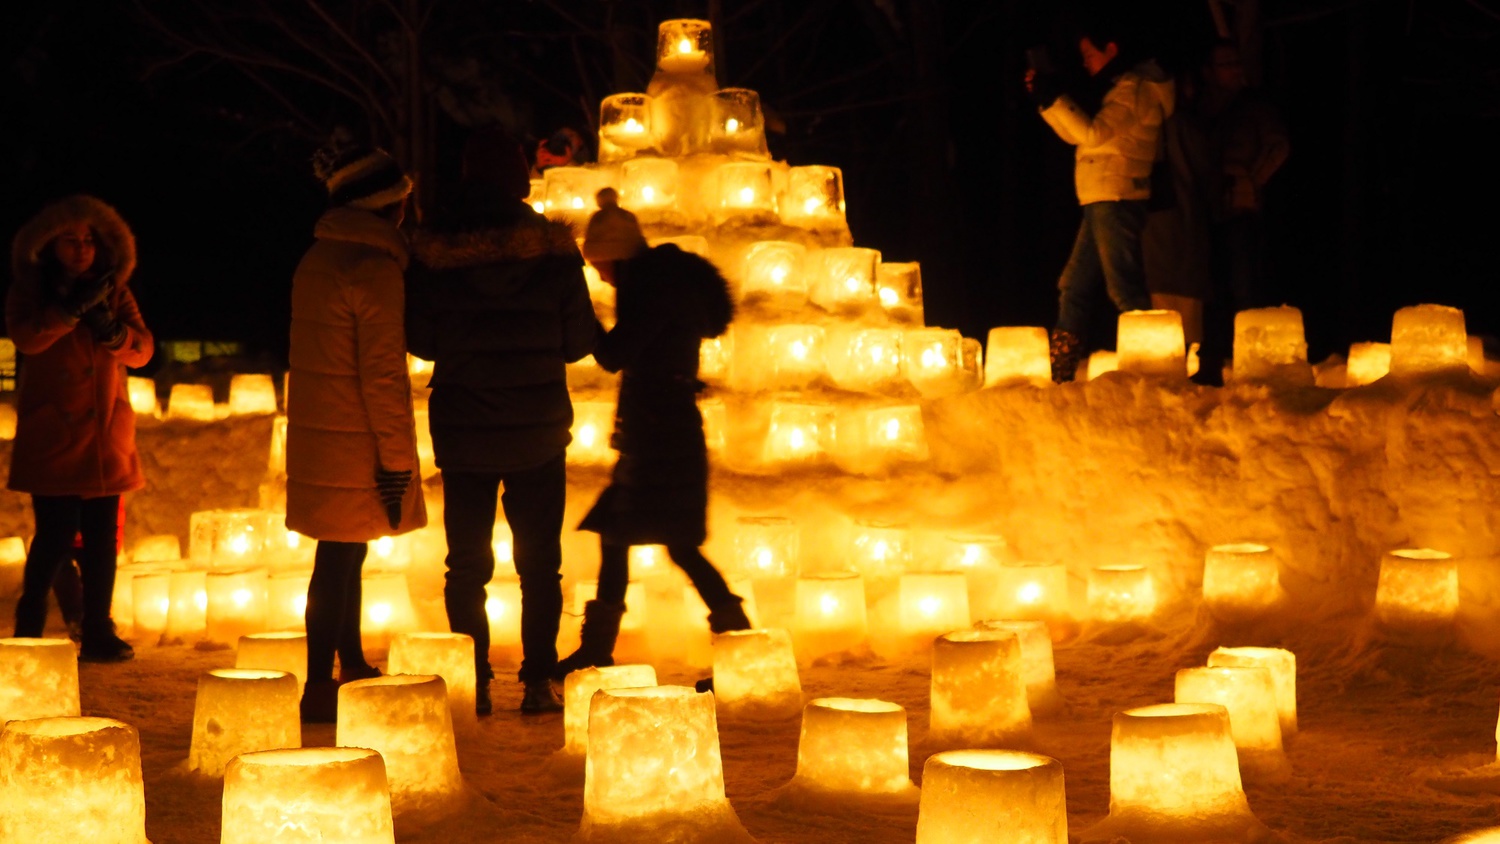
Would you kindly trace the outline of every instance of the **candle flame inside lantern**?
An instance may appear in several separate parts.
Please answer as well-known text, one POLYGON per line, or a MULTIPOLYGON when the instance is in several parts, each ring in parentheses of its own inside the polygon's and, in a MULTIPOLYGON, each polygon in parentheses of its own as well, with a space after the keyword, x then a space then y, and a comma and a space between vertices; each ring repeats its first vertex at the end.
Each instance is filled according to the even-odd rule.
POLYGON ((863 286, 861 281, 855 277, 851 276, 846 278, 844 285, 851 293, 859 291, 863 286))
POLYGON ((820 597, 819 606, 820 610, 823 615, 828 616, 834 615, 839 609, 840 603, 836 596, 826 594, 820 597))
POLYGON ((677 47, 679 53, 684 54, 689 54, 693 51, 691 40, 684 38, 679 41, 677 47))
POLYGON ((809 197, 803 202, 804 213, 811 215, 817 211, 821 204, 818 198, 814 197, 809 197))
POLYGON ((369 610, 369 616, 371 621, 377 624, 384 624, 389 621, 392 615, 392 609, 390 605, 386 603, 376 603, 371 606, 369 610))
POLYGON ((961 565, 967 567, 977 567, 983 560, 985 555, 983 550, 979 545, 973 544, 969 544, 964 547, 960 561, 961 565))
POLYGON ((1018 590, 1017 597, 1022 603, 1033 604, 1041 599, 1043 592, 1042 587, 1033 581, 1024 585, 1018 590))
POLYGON ((921 364, 924 368, 935 369, 944 367, 946 363, 941 349, 936 347, 930 347, 921 351, 920 360, 921 364))
POLYGON ((725 123, 725 130, 729 133, 734 133, 738 131, 739 127, 739 121, 734 118, 729 118, 725 123))
POLYGON ((252 597, 252 593, 247 589, 237 589, 232 593, 231 597, 236 606, 243 607, 249 603, 252 597))
POLYGON ((884 434, 887 440, 895 441, 900 437, 900 422, 896 419, 891 419, 886 422, 884 428, 884 434))
POLYGON ((755 557, 756 565, 761 569, 770 569, 774 564, 774 555, 770 549, 762 547, 755 552, 755 557))
POLYGON ((791 343, 789 348, 791 355, 798 360, 805 360, 808 353, 808 347, 802 340, 796 340, 791 343))
POLYGON ((751 204, 755 199, 755 192, 753 188, 748 186, 740 189, 739 194, 740 201, 745 204, 751 204))
POLYGON ((783 284, 788 274, 787 267, 778 265, 771 269, 770 274, 773 283, 778 285, 783 284))
POLYGON ((581 210, 585 207, 584 200, 580 197, 573 197, 571 200, 571 207, 576 210, 581 210))
POLYGON ((235 536, 228 540, 228 548, 231 552, 241 555, 248 553, 250 546, 249 538, 242 534, 235 536))
POLYGON ((918 609, 923 615, 929 618, 935 616, 942 609, 943 605, 942 599, 936 596, 928 596, 921 598, 918 602, 918 609))
POLYGON ((804 432, 801 428, 796 428, 791 431, 789 435, 789 444, 793 450, 803 450, 806 446, 806 436, 804 432))
POLYGON ((641 192, 643 200, 648 203, 654 202, 655 198, 655 190, 652 186, 648 185, 643 187, 641 192))
POLYGON ((594 424, 587 423, 579 427, 577 434, 577 438, 581 446, 585 448, 592 448, 596 442, 597 434, 594 424))
POLYGON ((197 608, 201 611, 206 611, 207 607, 207 596, 206 589, 200 589, 194 595, 194 602, 197 608))
POLYGON ((547 206, 544 201, 539 200, 533 202, 531 204, 534 211, 539 214, 544 214, 547 206))
POLYGON ((638 134, 644 131, 643 126, 636 118, 632 117, 627 119, 621 130, 630 134, 638 134))
POLYGON ((392 537, 386 536, 378 538, 374 541, 372 549, 377 556, 382 558, 389 557, 394 549, 394 541, 392 537))
POLYGON ((901 298, 895 289, 888 287, 881 287, 879 291, 879 296, 882 306, 889 308, 898 305, 901 298))
POLYGON ((305 594, 302 594, 293 599, 293 604, 296 614, 300 615, 305 614, 307 599, 305 594))

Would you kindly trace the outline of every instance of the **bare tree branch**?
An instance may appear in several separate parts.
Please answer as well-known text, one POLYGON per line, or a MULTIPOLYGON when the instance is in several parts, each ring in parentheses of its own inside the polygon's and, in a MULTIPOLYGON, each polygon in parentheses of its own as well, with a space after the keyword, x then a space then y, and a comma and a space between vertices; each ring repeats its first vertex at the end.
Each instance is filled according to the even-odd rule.
POLYGON ((399 88, 380 62, 378 61, 330 15, 317 0, 306 0, 308 7, 312 9, 338 37, 351 47, 365 62, 369 67, 375 71, 393 92, 399 88))

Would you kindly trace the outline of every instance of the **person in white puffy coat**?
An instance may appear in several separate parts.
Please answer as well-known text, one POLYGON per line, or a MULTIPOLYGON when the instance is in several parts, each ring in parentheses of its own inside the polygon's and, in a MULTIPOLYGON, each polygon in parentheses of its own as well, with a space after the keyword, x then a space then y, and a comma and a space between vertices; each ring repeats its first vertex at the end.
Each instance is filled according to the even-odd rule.
POLYGON ((1076 147, 1075 184, 1083 216, 1071 256, 1059 279, 1059 318, 1052 335, 1052 370, 1056 382, 1071 380, 1083 353, 1092 301, 1102 283, 1119 311, 1151 308, 1151 300, 1145 281, 1141 255, 1141 232, 1144 227, 1162 124, 1172 111, 1176 93, 1172 79, 1150 59, 1132 65, 1122 60, 1120 44, 1111 37, 1088 33, 1079 40, 1084 66, 1091 76, 1113 80, 1098 111, 1091 116, 1067 95, 1054 95, 1051 80, 1027 73, 1027 88, 1037 99, 1043 117, 1063 141, 1076 147))

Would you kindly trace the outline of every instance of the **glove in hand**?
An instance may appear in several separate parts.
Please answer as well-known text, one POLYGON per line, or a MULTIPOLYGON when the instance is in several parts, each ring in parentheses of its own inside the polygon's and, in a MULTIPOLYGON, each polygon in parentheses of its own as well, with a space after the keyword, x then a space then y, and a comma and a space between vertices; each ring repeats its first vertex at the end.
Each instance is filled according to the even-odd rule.
POLYGON ((112 274, 94 278, 78 278, 63 296, 61 304, 62 310, 74 319, 81 319, 85 312, 106 300, 112 286, 112 274))
POLYGON ((375 478, 379 496, 385 507, 391 529, 398 530, 402 516, 402 504, 406 490, 411 482, 413 474, 411 470, 395 471, 377 468, 375 478))
POLYGON ((125 330, 123 326, 116 318, 112 310, 105 303, 101 302, 83 313, 79 319, 89 330, 97 341, 107 347, 116 347, 123 342, 125 335, 125 330))

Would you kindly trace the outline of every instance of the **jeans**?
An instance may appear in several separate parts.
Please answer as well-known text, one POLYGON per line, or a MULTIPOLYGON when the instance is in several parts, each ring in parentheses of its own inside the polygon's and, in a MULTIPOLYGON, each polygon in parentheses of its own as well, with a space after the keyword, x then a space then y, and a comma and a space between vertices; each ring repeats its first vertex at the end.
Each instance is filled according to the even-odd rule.
POLYGON ((1082 338, 1087 335, 1093 298, 1102 283, 1119 311, 1150 309, 1151 301, 1145 282, 1141 248, 1141 233, 1147 217, 1146 201, 1106 201, 1082 205, 1082 219, 1072 252, 1060 278, 1059 315, 1056 328, 1082 338))
POLYGON ((558 660, 556 644, 563 602, 560 571, 562 560, 560 537, 564 515, 566 476, 564 455, 532 469, 502 473, 442 472, 445 503, 444 520, 448 550, 444 595, 451 631, 471 636, 475 643, 476 679, 484 685, 494 677, 488 658, 490 640, 485 587, 493 577, 495 565, 492 542, 498 489, 504 486, 500 502, 513 534, 513 552, 522 592, 521 627, 523 658, 518 677, 523 682, 542 682, 551 676, 558 660))
MULTIPOLYGON (((674 546, 667 547, 670 558, 688 577, 708 608, 712 610, 738 600, 719 571, 707 559, 696 546, 674 546)), ((596 598, 602 602, 619 604, 625 601, 629 582, 628 546, 601 543, 601 564, 596 598)))
POLYGON ((24 567, 23 590, 16 609, 15 635, 19 637, 41 637, 45 628, 48 593, 61 567, 72 558, 74 537, 81 533, 83 544, 77 556, 83 588, 82 603, 82 621, 85 633, 109 631, 116 566, 116 536, 120 496, 89 497, 33 495, 32 500, 36 530, 24 567))
POLYGON ((316 546, 313 571, 309 585, 305 613, 308 661, 308 682, 331 680, 335 653, 344 669, 368 666, 363 654, 361 636, 362 588, 361 571, 367 552, 367 544, 319 540, 316 546))

